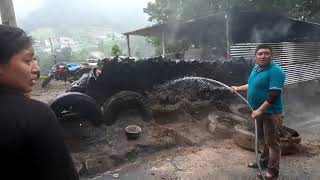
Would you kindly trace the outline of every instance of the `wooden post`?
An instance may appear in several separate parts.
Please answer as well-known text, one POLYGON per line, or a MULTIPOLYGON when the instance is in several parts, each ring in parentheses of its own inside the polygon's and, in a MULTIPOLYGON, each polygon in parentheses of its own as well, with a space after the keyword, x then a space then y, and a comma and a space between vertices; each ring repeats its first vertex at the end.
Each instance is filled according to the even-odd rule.
POLYGON ((130 41, 129 36, 130 35, 126 35, 127 43, 128 52, 128 56, 131 57, 130 41))
POLYGON ((163 31, 162 32, 161 36, 162 34, 162 56, 165 56, 166 52, 166 48, 165 35, 163 31))
POLYGON ((0 8, 2 24, 16 27, 17 26, 16 21, 14 9, 12 0, 0 0, 0 8))
POLYGON ((230 48, 230 34, 229 19, 229 14, 227 13, 225 14, 226 24, 226 43, 227 47, 226 48, 227 56, 227 60, 230 60, 231 53, 230 48))

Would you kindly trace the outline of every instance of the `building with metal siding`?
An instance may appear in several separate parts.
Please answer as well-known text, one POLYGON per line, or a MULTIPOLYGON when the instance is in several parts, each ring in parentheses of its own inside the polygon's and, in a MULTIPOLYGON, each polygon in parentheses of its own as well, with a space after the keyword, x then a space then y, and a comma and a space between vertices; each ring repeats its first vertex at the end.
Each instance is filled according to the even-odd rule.
POLYGON ((290 84, 312 80, 320 78, 320 25, 314 23, 302 21, 295 19, 289 18, 280 14, 260 12, 236 11, 232 11, 189 20, 171 23, 161 24, 129 32, 123 33, 127 36, 129 45, 129 35, 152 36, 162 37, 163 55, 165 55, 166 43, 167 40, 176 41, 185 40, 199 47, 207 49, 213 48, 219 48, 227 54, 229 58, 238 58, 242 57, 250 60, 254 60, 254 51, 257 45, 261 43, 269 43, 274 49, 274 61, 283 68, 286 74, 286 84, 290 84))

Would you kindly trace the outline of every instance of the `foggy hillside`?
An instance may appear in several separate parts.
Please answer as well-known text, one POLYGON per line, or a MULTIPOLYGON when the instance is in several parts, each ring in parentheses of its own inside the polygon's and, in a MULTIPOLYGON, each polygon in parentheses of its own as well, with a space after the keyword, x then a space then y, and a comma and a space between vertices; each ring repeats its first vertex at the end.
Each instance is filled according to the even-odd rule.
MULTIPOLYGON (((143 13, 142 8, 146 6, 146 0, 138 0, 139 3, 132 3, 132 1, 123 0, 117 1, 107 1, 95 0, 91 1, 83 0, 42 0, 42 6, 34 10, 23 17, 18 17, 18 21, 19 25, 29 31, 44 27, 49 28, 65 28, 63 29, 72 28, 81 28, 91 26, 101 26, 109 28, 117 32, 123 32, 132 30, 146 26, 151 24, 147 20, 147 15, 143 13)), ((19 14, 19 9, 16 9, 18 16, 19 14)), ((32 2, 30 2, 30 6, 32 6, 32 2)))

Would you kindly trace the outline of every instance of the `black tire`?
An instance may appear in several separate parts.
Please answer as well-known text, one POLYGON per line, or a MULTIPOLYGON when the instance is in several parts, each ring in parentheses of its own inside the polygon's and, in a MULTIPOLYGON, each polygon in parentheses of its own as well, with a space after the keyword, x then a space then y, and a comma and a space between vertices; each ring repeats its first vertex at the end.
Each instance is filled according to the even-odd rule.
POLYGON ((112 96, 103 104, 102 108, 104 123, 109 126, 115 123, 116 120, 119 113, 124 110, 133 109, 137 109, 141 114, 144 121, 146 122, 151 121, 152 117, 149 104, 148 103, 146 98, 142 95, 138 93, 130 91, 122 91, 112 96))
MULTIPOLYGON (((281 130, 287 133, 287 137, 282 137, 280 138, 281 150, 281 154, 283 155, 287 155, 297 153, 299 150, 299 146, 301 142, 301 138, 300 134, 296 131, 292 129, 285 126, 283 126, 281 130)), ((235 144, 243 148, 252 151, 256 150, 255 149, 255 134, 252 132, 248 131, 246 127, 240 125, 236 125, 234 129, 235 129, 233 140, 235 144)))
POLYGON ((51 74, 50 76, 46 77, 42 83, 42 88, 45 88, 50 81, 54 78, 54 75, 51 74))
POLYGON ((85 93, 85 89, 81 87, 75 86, 71 86, 69 90, 68 88, 68 91, 65 92, 76 92, 85 93))
POLYGON ((211 113, 208 115, 209 125, 208 123, 209 129, 209 130, 211 133, 219 135, 221 137, 228 138, 232 138, 233 135, 235 130, 235 126, 245 124, 248 120, 243 118, 243 117, 233 114, 222 112, 224 113, 211 113))
POLYGON ((230 110, 233 114, 247 118, 249 117, 250 119, 252 111, 249 106, 250 105, 244 104, 234 103, 236 104, 230 104, 229 108, 230 110))
POLYGON ((233 140, 235 144, 247 150, 254 151, 255 149, 255 134, 253 132, 249 131, 245 127, 240 125, 236 125, 234 128, 235 132, 234 130, 233 140))
POLYGON ((63 119, 66 114, 65 111, 69 114, 73 113, 78 114, 82 117, 89 119, 94 125, 99 125, 103 122, 102 119, 102 114, 95 100, 87 95, 82 93, 76 92, 69 92, 58 96, 50 101, 48 104, 55 113, 58 118, 63 119))

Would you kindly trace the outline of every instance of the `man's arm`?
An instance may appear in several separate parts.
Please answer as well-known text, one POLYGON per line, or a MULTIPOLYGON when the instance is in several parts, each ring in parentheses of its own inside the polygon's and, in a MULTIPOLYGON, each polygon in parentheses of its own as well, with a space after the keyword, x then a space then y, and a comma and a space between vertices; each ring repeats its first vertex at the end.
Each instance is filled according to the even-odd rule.
POLYGON ((252 112, 251 117, 254 119, 264 113, 271 105, 268 101, 265 101, 260 107, 252 112))
POLYGON ((237 92, 246 91, 248 90, 248 84, 244 84, 246 85, 238 86, 231 86, 231 89, 229 89, 233 92, 237 92))
POLYGON ((257 110, 253 111, 252 116, 252 118, 256 118, 258 116, 264 113, 271 105, 275 103, 276 99, 281 95, 281 90, 279 89, 272 89, 270 90, 269 91, 269 96, 268 98, 257 110))

